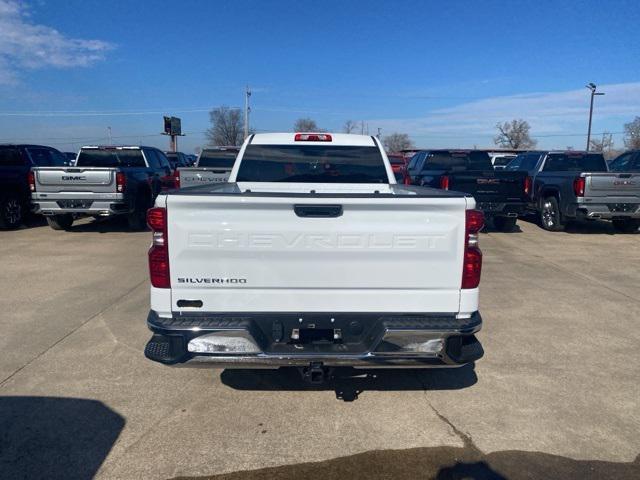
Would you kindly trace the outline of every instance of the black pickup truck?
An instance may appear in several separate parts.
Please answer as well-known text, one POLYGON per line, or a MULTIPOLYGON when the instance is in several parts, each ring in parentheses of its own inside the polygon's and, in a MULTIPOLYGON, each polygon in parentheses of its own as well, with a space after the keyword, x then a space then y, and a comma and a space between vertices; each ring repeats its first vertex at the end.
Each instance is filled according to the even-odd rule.
POLYGON ((0 228, 8 229, 17 228, 22 222, 25 215, 29 211, 30 197, 30 190, 28 178, 31 168, 38 166, 64 166, 67 158, 56 149, 46 146, 18 144, 2 144, 0 148, 0 228))
POLYGON ((412 158, 407 168, 408 176, 411 184, 458 191, 473 195, 477 203, 477 208, 483 211, 486 217, 492 219, 496 229, 503 231, 510 231, 514 229, 519 215, 523 213, 526 206, 531 185, 531 181, 526 172, 495 170, 487 152, 475 150, 438 149, 417 152, 412 158))

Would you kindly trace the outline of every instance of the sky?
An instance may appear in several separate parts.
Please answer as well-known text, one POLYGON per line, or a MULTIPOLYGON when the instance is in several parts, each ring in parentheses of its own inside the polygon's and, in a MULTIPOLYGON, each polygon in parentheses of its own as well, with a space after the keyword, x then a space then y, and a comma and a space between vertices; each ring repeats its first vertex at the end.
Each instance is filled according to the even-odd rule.
POLYGON ((497 123, 520 117, 531 124, 531 132, 541 148, 585 148, 589 105, 588 81, 606 94, 595 98, 593 133, 612 132, 616 148, 622 148, 623 125, 640 115, 640 4, 639 0, 581 1, 376 1, 194 1, 0 0, 0 142, 46 143, 62 150, 77 150, 82 144, 108 143, 109 127, 114 143, 151 145, 167 149, 168 138, 161 135, 163 114, 181 117, 184 136, 179 139, 180 149, 188 153, 205 144, 209 110, 216 106, 243 107, 245 86, 252 88, 250 126, 256 131, 291 131, 296 118, 311 117, 323 130, 340 131, 346 120, 360 121, 371 134, 407 133, 419 147, 492 147, 497 123))

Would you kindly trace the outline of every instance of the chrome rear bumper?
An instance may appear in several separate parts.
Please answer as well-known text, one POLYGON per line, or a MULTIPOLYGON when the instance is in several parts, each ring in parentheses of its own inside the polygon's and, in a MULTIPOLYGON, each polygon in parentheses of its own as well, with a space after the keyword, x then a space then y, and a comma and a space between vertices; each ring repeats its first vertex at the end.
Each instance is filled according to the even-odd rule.
POLYGON ((148 326, 154 333, 144 350, 147 358, 160 363, 180 367, 249 368, 305 367, 313 364, 325 366, 346 366, 358 368, 421 368, 456 367, 477 360, 483 356, 483 349, 474 334, 481 329, 482 320, 478 311, 469 318, 457 318, 455 314, 339 313, 321 313, 307 314, 303 323, 299 323, 299 314, 279 313, 249 314, 245 313, 188 315, 177 315, 172 318, 161 318, 151 310, 148 319, 148 326), (309 335, 322 332, 328 333, 329 338, 304 340, 305 331, 309 335), (297 328, 308 324, 306 318, 313 324, 312 328, 297 328))

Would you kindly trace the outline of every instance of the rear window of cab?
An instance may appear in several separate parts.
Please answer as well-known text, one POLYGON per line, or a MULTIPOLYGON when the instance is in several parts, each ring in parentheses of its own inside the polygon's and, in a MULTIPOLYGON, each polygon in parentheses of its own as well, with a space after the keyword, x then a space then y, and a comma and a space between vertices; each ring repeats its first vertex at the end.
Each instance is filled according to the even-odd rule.
POLYGON ((373 146, 293 145, 248 145, 242 158, 237 176, 237 182, 290 182, 313 183, 389 183, 388 177, 383 158, 378 148, 373 146))

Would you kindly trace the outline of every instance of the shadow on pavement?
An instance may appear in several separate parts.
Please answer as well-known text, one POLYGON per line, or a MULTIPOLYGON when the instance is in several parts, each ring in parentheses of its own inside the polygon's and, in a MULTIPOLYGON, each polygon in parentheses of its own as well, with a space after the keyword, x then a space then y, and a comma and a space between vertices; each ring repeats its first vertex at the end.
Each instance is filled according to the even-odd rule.
POLYGON ((0 398, 0 479, 16 478, 35 479, 39 478, 80 479, 89 479, 93 478, 117 439, 125 424, 124 418, 98 401, 85 399, 50 397, 10 396, 0 398))
POLYGON ((225 385, 238 390, 269 391, 299 391, 303 390, 316 391, 334 390, 338 400, 353 401, 361 394, 366 391, 453 390, 469 387, 478 381, 473 365, 467 365, 458 368, 424 369, 369 369, 334 368, 332 377, 322 384, 316 385, 305 383, 296 368, 281 368, 277 370, 243 369, 227 369, 222 372, 221 379, 225 385))
MULTIPOLYGON (((613 226, 611 222, 602 220, 585 220, 579 221, 575 220, 567 223, 564 230, 565 233, 573 234, 618 235, 633 235, 636 233, 626 233, 617 231, 613 226)), ((535 218, 531 217, 524 218, 520 218, 518 221, 526 222, 536 226, 542 230, 535 218)), ((555 232, 549 232, 553 234, 555 232)))
POLYGON ((640 478, 640 456, 632 463, 619 463, 602 461, 578 460, 538 452, 506 451, 484 454, 471 445, 463 448, 447 447, 418 448, 414 449, 374 451, 315 463, 307 463, 203 477, 179 477, 180 480, 194 479, 203 480, 290 480, 294 479, 317 480, 348 479, 391 479, 479 480, 516 480, 549 479, 576 480, 601 480, 605 479, 628 480, 640 478))
POLYGON ((45 218, 41 215, 27 214, 24 218, 22 224, 15 230, 23 230, 33 228, 42 227, 47 225, 45 218))
POLYGON ((132 232, 127 223, 125 216, 115 216, 117 217, 94 218, 82 221, 83 220, 79 220, 67 231, 70 233, 85 233, 89 232, 98 233, 115 233, 132 232))

